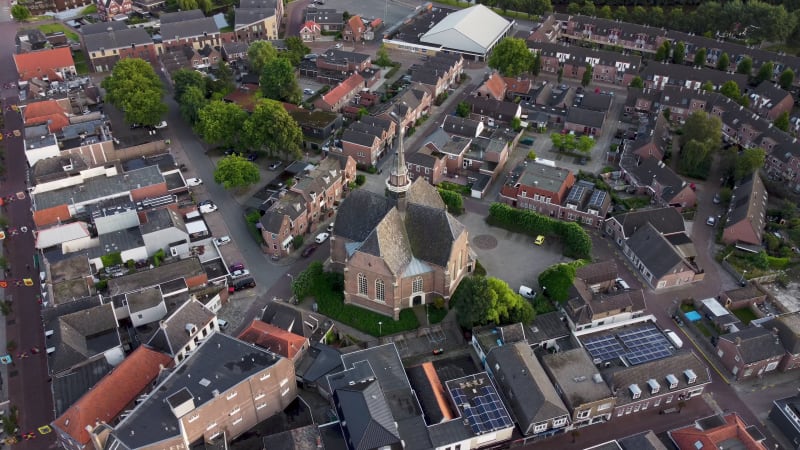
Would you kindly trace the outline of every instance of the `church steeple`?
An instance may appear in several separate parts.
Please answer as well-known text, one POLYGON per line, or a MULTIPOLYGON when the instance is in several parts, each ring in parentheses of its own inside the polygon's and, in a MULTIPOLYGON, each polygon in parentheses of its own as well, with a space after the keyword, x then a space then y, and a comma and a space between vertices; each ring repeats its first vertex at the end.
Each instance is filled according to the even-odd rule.
POLYGON ((386 181, 386 185, 390 196, 396 199, 398 208, 401 212, 405 212, 406 194, 411 185, 411 182, 405 161, 404 152, 405 152, 403 140, 405 132, 405 128, 397 115, 393 111, 391 114, 396 120, 399 136, 399 141, 393 165, 389 175, 386 181))

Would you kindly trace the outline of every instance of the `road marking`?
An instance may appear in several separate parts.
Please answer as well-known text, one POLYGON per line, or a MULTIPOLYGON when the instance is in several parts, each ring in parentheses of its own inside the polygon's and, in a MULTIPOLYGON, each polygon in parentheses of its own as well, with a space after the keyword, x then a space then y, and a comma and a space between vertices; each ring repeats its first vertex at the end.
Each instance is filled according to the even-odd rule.
POLYGON ((684 329, 679 327, 684 336, 686 336, 692 343, 696 349, 700 352, 710 365, 718 374, 726 384, 730 385, 731 383, 727 377, 717 368, 715 363, 711 361, 711 360, 702 348, 695 341, 684 329))

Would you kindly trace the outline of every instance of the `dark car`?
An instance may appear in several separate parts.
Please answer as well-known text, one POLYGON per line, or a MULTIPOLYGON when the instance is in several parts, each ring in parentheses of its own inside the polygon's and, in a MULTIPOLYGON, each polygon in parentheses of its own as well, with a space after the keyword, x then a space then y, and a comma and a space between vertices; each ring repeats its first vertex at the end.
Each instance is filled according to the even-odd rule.
POLYGON ((249 153, 246 155, 246 159, 251 162, 253 162, 257 160, 258 156, 256 153, 249 153))
POLYGON ((230 272, 234 272, 238 270, 244 270, 244 264, 242 263, 235 263, 229 266, 229 268, 230 272))
POLYGON ((301 257, 308 257, 312 254, 313 254, 317 247, 316 245, 310 245, 302 251, 301 255, 303 256, 301 257))
POLYGON ((229 288, 229 292, 233 292, 253 288, 257 285, 253 278, 246 278, 239 280, 235 281, 229 288))

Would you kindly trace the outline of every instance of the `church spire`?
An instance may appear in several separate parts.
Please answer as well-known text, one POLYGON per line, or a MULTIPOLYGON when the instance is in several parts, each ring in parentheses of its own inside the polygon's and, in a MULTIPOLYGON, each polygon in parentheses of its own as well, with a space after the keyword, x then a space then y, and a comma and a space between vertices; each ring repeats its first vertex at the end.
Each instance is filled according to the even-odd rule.
POLYGON ((386 181, 386 185, 390 195, 396 199, 398 208, 401 212, 405 212, 405 196, 411 184, 405 160, 404 153, 405 152, 403 140, 405 132, 405 128, 397 115, 392 111, 391 116, 397 119, 396 122, 399 135, 399 142, 395 157, 393 166, 386 181))

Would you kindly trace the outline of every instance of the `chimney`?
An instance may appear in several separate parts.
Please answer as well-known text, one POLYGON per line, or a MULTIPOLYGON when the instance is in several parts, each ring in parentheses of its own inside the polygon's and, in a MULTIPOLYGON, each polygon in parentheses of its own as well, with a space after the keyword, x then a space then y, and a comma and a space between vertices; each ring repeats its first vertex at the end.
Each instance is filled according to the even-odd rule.
POLYGON ((736 346, 738 347, 740 346, 742 341, 741 337, 736 337, 735 342, 736 342, 736 346))

